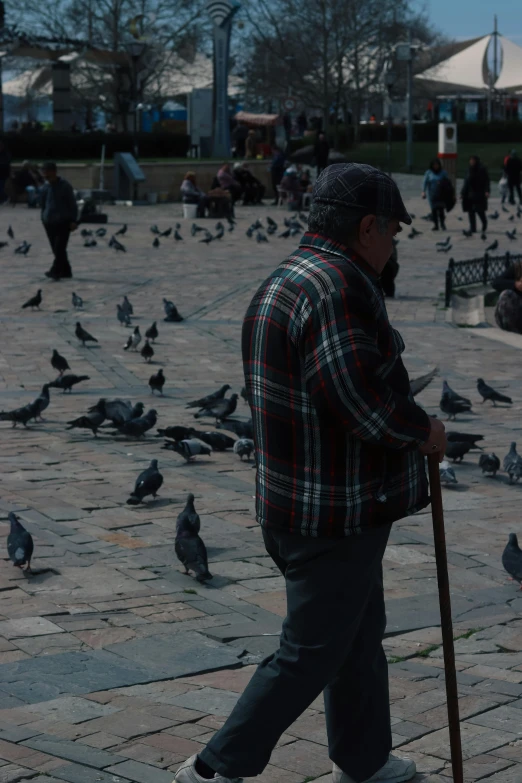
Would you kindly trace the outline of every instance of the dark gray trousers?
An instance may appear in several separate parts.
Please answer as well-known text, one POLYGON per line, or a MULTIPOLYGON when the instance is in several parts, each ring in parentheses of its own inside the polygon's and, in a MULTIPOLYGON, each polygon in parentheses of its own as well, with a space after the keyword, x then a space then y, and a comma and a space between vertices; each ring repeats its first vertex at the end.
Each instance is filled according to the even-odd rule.
POLYGON ((263 771, 280 736, 324 690, 329 757, 356 781, 365 781, 384 765, 392 748, 387 663, 382 643, 386 622, 383 587, 382 561, 391 526, 386 526, 340 540, 316 539, 274 530, 262 532, 267 550, 285 577, 287 597, 287 616, 283 624, 279 650, 261 663, 225 724, 199 755, 202 761, 220 774, 230 778, 256 776, 263 771))

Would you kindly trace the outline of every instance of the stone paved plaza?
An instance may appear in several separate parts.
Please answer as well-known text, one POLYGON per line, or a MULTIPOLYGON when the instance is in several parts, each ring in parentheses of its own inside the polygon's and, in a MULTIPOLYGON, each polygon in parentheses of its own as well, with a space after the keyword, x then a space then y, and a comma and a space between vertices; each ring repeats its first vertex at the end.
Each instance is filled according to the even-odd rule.
MULTIPOLYGON (((203 746, 225 719, 260 659, 275 649, 285 608, 284 582, 264 550, 253 512, 254 470, 230 451, 186 463, 150 432, 140 441, 64 428, 101 397, 122 397, 158 409, 158 426, 195 423, 184 403, 229 383, 235 392, 242 387, 240 332, 243 313, 256 286, 292 247, 292 240, 274 239, 265 245, 246 238, 245 230, 255 218, 270 215, 281 223, 287 213, 273 208, 239 208, 237 230, 208 246, 192 238, 179 204, 145 208, 108 207, 110 233, 127 221, 126 255, 109 249, 105 239, 86 249, 77 231, 69 246, 75 279, 54 284, 42 277, 51 259, 37 213, 21 207, 0 209, 0 241, 11 223, 17 239, 0 251, 1 303, 0 409, 7 410, 33 400, 43 383, 56 378, 49 360, 54 347, 67 358, 73 372, 90 376, 68 396, 54 389, 44 422, 24 428, 0 422, 2 480, 0 534, 5 543, 8 511, 15 510, 36 541, 33 568, 54 570, 27 578, 8 561, 4 543, 0 573, 0 783, 30 779, 50 783, 170 783, 178 763, 203 746), (189 491, 194 493, 214 579, 205 587, 184 575, 174 552, 175 521, 189 491), (129 332, 116 321, 116 302, 129 295, 142 333, 156 319, 160 333, 151 368, 138 354, 122 351, 129 332), (165 480, 158 499, 133 508, 125 505, 136 476, 156 456, 165 480), (165 239, 154 249, 149 224, 165 229, 180 219, 183 242, 165 239), (152 398, 146 381, 162 365, 167 379, 164 397, 152 398), (183 323, 163 323, 163 297, 174 300, 185 319, 183 323), (83 349, 73 334, 77 317, 100 344, 83 349), (44 290, 41 311, 21 310, 21 304, 40 287, 44 290), (13 254, 16 243, 25 239, 33 245, 27 257, 13 254), (72 290, 85 299, 79 315, 71 307, 72 290)), ((456 469, 458 486, 444 490, 466 781, 522 782, 522 596, 503 571, 500 559, 509 531, 522 533, 520 517, 522 486, 511 486, 501 472, 495 480, 482 478, 474 451, 456 469)), ((441 296, 448 255, 436 253, 430 225, 419 218, 428 210, 418 197, 418 180, 403 180, 421 237, 400 237, 397 299, 389 302, 390 317, 406 341, 405 362, 413 377, 437 366, 453 388, 474 401, 474 415, 461 416, 452 428, 484 434, 486 448, 503 457, 522 429, 522 337, 505 335, 494 329, 459 329, 446 324, 441 296), (479 375, 514 398, 512 409, 481 405, 475 384, 479 375)), ((395 748, 417 760, 417 783, 448 783, 451 779, 436 578, 430 509, 394 525, 384 564, 388 618, 386 648, 390 662, 390 689, 395 748)), ((330 774, 322 699, 318 699, 282 737, 259 783, 303 783, 330 774)), ((473 257, 485 248, 480 238, 464 239, 458 213, 447 219, 455 259, 473 257)), ((417 398, 430 413, 439 413, 439 378, 417 398)), ((503 213, 488 235, 507 250, 506 230, 514 226, 503 213)), ((237 414, 246 420, 248 409, 241 399, 237 414)))

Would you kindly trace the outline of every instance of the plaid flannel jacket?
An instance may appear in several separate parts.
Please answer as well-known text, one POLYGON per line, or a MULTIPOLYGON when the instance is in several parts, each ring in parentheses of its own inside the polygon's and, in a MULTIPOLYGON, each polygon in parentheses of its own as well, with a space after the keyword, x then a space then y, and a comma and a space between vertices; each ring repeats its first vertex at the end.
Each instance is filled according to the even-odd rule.
POLYGON ((417 447, 428 439, 430 428, 428 416, 412 399, 408 375, 400 356, 405 346, 399 333, 390 326, 377 275, 350 250, 322 236, 306 232, 299 247, 260 287, 247 310, 242 330, 242 350, 247 394, 252 413, 257 459, 256 513, 259 524, 309 536, 338 538, 402 518, 427 505, 429 498, 423 458, 417 447))

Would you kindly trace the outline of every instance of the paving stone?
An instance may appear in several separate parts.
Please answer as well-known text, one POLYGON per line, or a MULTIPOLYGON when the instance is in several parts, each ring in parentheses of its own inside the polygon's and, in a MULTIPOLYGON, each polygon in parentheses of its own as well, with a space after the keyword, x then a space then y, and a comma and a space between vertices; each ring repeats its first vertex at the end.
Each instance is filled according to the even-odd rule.
POLYGON ((36 777, 39 773, 37 771, 15 765, 16 764, 9 764, 0 767, 0 783, 15 783, 19 781, 36 777))
POLYGON ((238 694, 228 691, 209 687, 205 687, 200 690, 192 691, 175 697, 174 702, 180 706, 197 710, 206 713, 216 715, 229 715, 238 700, 238 694))
POLYGON ((122 775, 129 779, 138 783, 172 783, 172 773, 134 760, 127 760, 108 768, 107 771, 112 773, 118 776, 122 775))
MULTIPOLYGON (((58 779, 67 781, 70 783, 114 783, 114 775, 89 767, 83 766, 76 764, 68 764, 53 770, 53 776, 58 779)), ((125 778, 120 777, 118 783, 128 783, 125 778)))
POLYGON ((90 726, 93 732, 102 731, 107 731, 127 739, 158 731, 172 725, 172 720, 155 716, 136 710, 126 709, 114 715, 100 718, 91 721, 90 726))
POLYGON ((41 617, 27 617, 25 618, 0 621, 0 635, 4 636, 9 639, 63 633, 63 629, 46 619, 41 617))
POLYGON ((24 741, 24 746, 30 748, 55 756, 87 766, 92 766, 101 769, 114 764, 118 763, 119 759, 117 755, 109 753, 103 750, 85 746, 79 743, 50 736, 41 735, 24 741))
POLYGON ((324 746, 303 740, 299 740, 275 750, 271 756, 271 763, 276 766, 294 772, 315 777, 331 772, 331 762, 328 756, 327 750, 324 746))
POLYGON ((76 724, 112 714, 118 712, 118 708, 110 705, 102 705, 87 699, 76 697, 68 696, 57 699, 30 706, 27 709, 28 712, 48 718, 53 718, 67 723, 76 724))
POLYGON ((489 727, 498 730, 505 730, 522 738, 522 712, 508 705, 504 705, 467 719, 467 722, 477 725, 489 727))

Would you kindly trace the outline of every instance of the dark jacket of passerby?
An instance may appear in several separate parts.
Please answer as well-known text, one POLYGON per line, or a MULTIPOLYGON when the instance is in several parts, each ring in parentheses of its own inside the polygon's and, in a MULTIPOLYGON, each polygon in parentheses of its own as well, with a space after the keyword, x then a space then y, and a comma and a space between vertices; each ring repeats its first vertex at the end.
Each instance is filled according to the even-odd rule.
POLYGON ((327 166, 328 162, 330 147, 328 141, 324 135, 320 134, 315 143, 314 148, 314 155, 317 166, 323 168, 327 166))
POLYGON ((521 184, 522 162, 514 150, 505 160, 504 165, 504 171, 508 181, 508 185, 515 186, 521 184))
POLYGON ((7 180, 10 175, 10 156, 6 148, 2 146, 0 149, 0 180, 7 180))
POLYGON ((462 190, 463 207, 465 211, 469 211, 469 207, 473 207, 476 211, 487 211, 488 197, 490 190, 490 180, 488 172, 481 162, 479 158, 476 158, 476 162, 474 166, 470 166, 462 190))
POLYGON ((70 183, 59 176, 53 184, 47 183, 42 191, 41 198, 41 218, 43 223, 47 225, 53 225, 63 223, 76 223, 78 218, 78 209, 73 189, 70 183))

